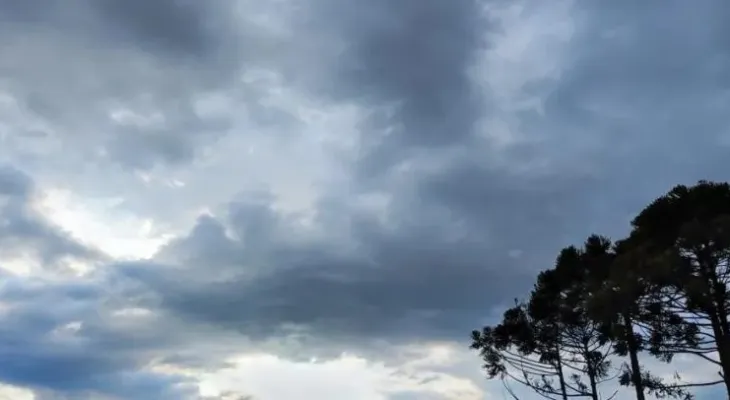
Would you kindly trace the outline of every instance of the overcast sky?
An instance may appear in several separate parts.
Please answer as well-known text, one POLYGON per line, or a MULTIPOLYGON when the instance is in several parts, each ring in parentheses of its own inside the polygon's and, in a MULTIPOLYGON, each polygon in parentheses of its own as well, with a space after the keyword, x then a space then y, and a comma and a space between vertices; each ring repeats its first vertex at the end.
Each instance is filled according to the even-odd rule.
MULTIPOLYGON (((477 355, 467 351, 469 331, 486 323, 530 287, 536 271, 550 266, 558 249, 595 232, 620 237, 634 212, 676 183, 730 179, 730 3, 725 0, 679 1, 291 0, 0 0, 0 383, 0 399, 176 399, 339 400, 469 400, 506 398, 500 385, 483 380, 477 355)), ((680 360, 684 368, 702 377, 700 366, 680 360)))

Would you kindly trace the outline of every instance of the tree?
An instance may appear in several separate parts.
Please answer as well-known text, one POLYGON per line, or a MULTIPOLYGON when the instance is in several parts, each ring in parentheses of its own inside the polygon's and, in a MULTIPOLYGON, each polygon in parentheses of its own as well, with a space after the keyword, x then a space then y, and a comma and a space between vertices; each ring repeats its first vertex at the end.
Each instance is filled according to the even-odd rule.
POLYGON ((564 364, 573 370, 571 377, 572 383, 594 400, 598 400, 600 396, 598 386, 609 378, 611 363, 610 338, 601 334, 600 325, 594 322, 587 312, 586 304, 591 295, 589 282, 592 273, 591 268, 597 266, 589 262, 586 256, 587 246, 581 249, 572 246, 562 249, 556 261, 555 268, 540 273, 530 299, 529 310, 534 319, 547 324, 556 326, 556 340, 560 345, 561 356, 564 360, 564 364), (582 381, 583 377, 587 378, 587 384, 582 381))
POLYGON ((641 336, 634 333, 634 321, 640 312, 639 301, 642 294, 640 279, 633 275, 634 269, 621 267, 632 264, 633 259, 627 255, 618 258, 609 239, 593 236, 586 241, 585 262, 593 264, 590 278, 587 283, 591 295, 586 304, 586 308, 589 316, 598 326, 601 334, 613 343, 613 353, 622 356, 629 356, 630 366, 624 370, 620 378, 622 384, 630 383, 635 387, 637 400, 644 400, 644 382, 638 359, 638 355, 642 348, 643 341, 641 336))
POLYGON ((666 318, 659 314, 650 312, 649 299, 654 298, 649 294, 657 288, 645 279, 652 267, 651 259, 643 252, 641 247, 629 239, 621 241, 612 246, 609 239, 593 236, 586 243, 586 262, 594 265, 589 285, 592 295, 587 304, 588 313, 593 320, 598 323, 602 332, 613 344, 613 353, 618 356, 629 358, 629 364, 624 366, 619 381, 623 386, 633 385, 638 400, 645 400, 645 392, 657 397, 692 398, 682 385, 664 383, 661 379, 642 369, 639 360, 639 353, 649 350, 664 362, 669 362, 673 353, 661 351, 668 348, 673 349, 694 343, 694 331, 670 323, 662 324, 658 322, 666 318), (654 331, 657 327, 662 329, 660 334, 654 331))
POLYGON ((556 395, 565 400, 583 392, 569 386, 566 382, 559 348, 554 332, 543 324, 536 323, 529 315, 525 304, 517 303, 505 312, 501 323, 492 327, 485 327, 480 331, 476 330, 472 332, 472 348, 480 351, 488 377, 492 379, 498 377, 503 380, 508 378, 528 387, 546 399, 554 399, 556 395), (558 384, 557 388, 554 382, 557 378, 558 384))
POLYGON ((646 396, 691 398, 686 388, 724 383, 730 399, 730 298, 728 288, 730 277, 730 184, 701 181, 692 187, 679 185, 644 208, 632 222, 629 237, 614 244, 606 238, 594 234, 579 248, 571 246, 561 251, 554 268, 541 272, 527 302, 507 310, 500 325, 473 332, 472 347, 480 350, 490 377, 509 376, 548 398, 588 397, 598 400, 600 383, 608 378, 614 356, 628 357, 628 364, 622 365, 619 383, 635 387, 637 400, 644 400, 646 396), (720 379, 689 383, 666 383, 641 367, 640 356, 646 352, 665 362, 671 362, 676 355, 689 354, 718 367, 720 379), (521 373, 511 375, 509 367, 521 373))
POLYGON ((526 304, 518 304, 505 312, 502 322, 494 327, 487 327, 472 334, 472 348, 480 350, 489 377, 508 377, 531 388, 544 397, 559 396, 564 399, 571 397, 587 397, 598 400, 600 396, 598 386, 608 378, 611 365, 609 338, 600 334, 599 325, 589 318, 585 306, 589 293, 586 281, 589 276, 587 263, 582 251, 572 247, 562 249, 554 268, 540 273, 529 300, 526 304))
MULTIPOLYGON (((656 262, 646 278, 662 290, 655 291, 654 312, 673 317, 672 325, 695 330, 700 340, 688 346, 667 349, 674 354, 691 354, 719 367, 720 380, 708 382, 704 384, 724 383, 730 397, 730 321, 728 317, 730 302, 727 287, 730 276, 730 184, 702 181, 691 187, 679 185, 647 206, 632 222, 632 239, 642 243, 647 252, 656 262)), ((661 325, 656 325, 656 331, 662 333, 661 325)))

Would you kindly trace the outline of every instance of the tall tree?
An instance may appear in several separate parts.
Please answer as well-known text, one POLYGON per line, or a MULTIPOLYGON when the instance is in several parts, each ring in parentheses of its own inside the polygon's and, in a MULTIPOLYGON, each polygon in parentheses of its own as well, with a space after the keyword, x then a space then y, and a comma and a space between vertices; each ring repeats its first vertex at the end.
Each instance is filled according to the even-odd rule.
POLYGON ((587 313, 586 303, 591 295, 589 284, 591 264, 586 262, 585 250, 571 246, 563 249, 557 259, 555 268, 543 272, 538 275, 537 283, 532 293, 528 307, 534 319, 558 325, 557 340, 561 345, 561 353, 567 365, 571 366, 575 373, 571 375, 572 383, 589 394, 592 399, 598 400, 600 396, 598 386, 609 377, 611 363, 609 359, 611 354, 609 338, 601 334, 600 325, 594 322, 587 313), (583 376, 588 380, 587 384, 582 381, 583 376))
POLYGON ((629 364, 623 367, 620 383, 635 386, 637 400, 644 400, 647 395, 691 398, 685 388, 724 383, 730 398, 730 262, 730 184, 701 181, 693 186, 677 186, 648 205, 633 221, 630 237, 612 246, 610 240, 592 235, 581 248, 569 247, 562 250, 554 268, 541 272, 526 304, 519 304, 507 311, 500 325, 473 332, 473 348, 480 350, 490 376, 510 376, 548 398, 590 397, 597 400, 599 383, 608 377, 611 356, 628 356, 629 364), (678 354, 689 354, 717 366, 720 379, 684 384, 667 384, 641 368, 640 353, 646 352, 668 363, 678 354), (510 375, 509 366, 521 374, 510 375))
MULTIPOLYGON (((730 184, 701 181, 692 187, 679 185, 647 206, 632 222, 632 237, 643 244, 644 248, 653 255, 652 260, 659 260, 650 271, 649 279, 661 288, 654 300, 654 313, 674 317, 670 325, 679 325, 696 329, 699 340, 692 346, 669 348, 669 352, 676 354, 692 354, 708 362, 718 366, 721 379, 709 383, 724 383, 730 398, 730 299, 727 286, 730 279, 730 184)), ((659 325, 656 330, 659 336, 663 328, 659 325)), ((658 319, 667 322, 664 327, 669 326, 668 319, 658 319)), ((658 336, 656 340, 660 342, 663 338, 658 336)))
POLYGON ((484 328, 480 331, 476 330, 472 332, 472 349, 479 350, 484 362, 483 367, 490 379, 497 377, 503 380, 507 378, 528 387, 546 399, 566 399, 585 393, 576 388, 572 388, 566 382, 558 343, 552 327, 536 323, 529 315, 525 304, 517 304, 504 313, 502 321, 498 325, 484 328))
POLYGON ((667 324, 660 335, 655 334, 652 328, 664 326, 657 323, 658 316, 649 312, 648 300, 653 297, 648 294, 656 288, 645 279, 652 265, 651 261, 638 245, 629 239, 621 241, 612 246, 609 239, 593 236, 586 243, 586 262, 594 265, 589 285, 592 294, 587 304, 588 313, 593 320, 600 325, 602 333, 613 343, 613 351, 615 355, 629 358, 629 364, 623 368, 619 381, 624 386, 633 385, 638 400, 645 400, 645 392, 657 397, 692 398, 683 386, 665 382, 642 368, 639 361, 640 353, 650 349, 664 361, 670 361, 672 353, 662 352, 663 349, 693 344, 694 331, 683 330, 681 326, 667 324), (650 343, 655 343, 659 348, 650 347, 650 343))
POLYGON ((540 273, 529 300, 526 304, 519 304, 505 312, 503 320, 499 325, 473 332, 472 348, 479 349, 485 362, 484 366, 490 377, 508 377, 529 387, 546 398, 586 397, 599 400, 599 385, 608 378, 611 364, 609 358, 611 351, 609 339, 601 334, 598 324, 589 317, 585 306, 590 293, 586 284, 589 274, 583 251, 573 247, 562 249, 557 259, 555 267, 540 273))

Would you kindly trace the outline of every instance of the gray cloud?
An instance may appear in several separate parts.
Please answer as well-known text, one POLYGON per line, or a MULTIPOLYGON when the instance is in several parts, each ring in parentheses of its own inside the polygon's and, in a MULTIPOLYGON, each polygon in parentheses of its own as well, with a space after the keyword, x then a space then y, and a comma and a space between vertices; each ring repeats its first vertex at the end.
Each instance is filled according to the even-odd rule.
POLYGON ((73 257, 84 260, 100 260, 100 253, 77 242, 66 233, 46 221, 33 207, 35 188, 31 178, 21 171, 6 165, 0 167, 0 255, 9 256, 21 256, 26 255, 37 256, 40 260, 41 264, 50 267, 56 265, 63 257, 73 257))
POLYGON ((229 28, 223 12, 202 2, 167 0, 153 2, 139 1, 128 1, 122 2, 110 0, 87 2, 88 6, 96 10, 111 31, 137 46, 150 46, 149 51, 172 52, 185 58, 192 56, 212 57, 220 49, 221 37, 225 35, 225 29, 229 28), (222 28, 223 32, 215 31, 222 28))
POLYGON ((91 34, 97 35, 96 40, 103 40, 114 46, 128 45, 141 51, 149 51, 159 57, 171 57, 190 60, 198 59, 212 63, 220 60, 221 45, 233 34, 229 8, 212 6, 197 2, 190 1, 164 0, 152 3, 136 0, 121 2, 110 0, 95 1, 83 0, 74 0, 62 2, 29 0, 21 3, 5 1, 0 5, 4 19, 12 25, 10 29, 55 29, 62 35, 74 36, 78 39, 87 40, 82 37, 91 34))
POLYGON ((124 330, 112 323, 108 313, 114 310, 107 305, 121 306, 123 297, 114 300, 114 288, 104 276, 88 276, 84 279, 73 278, 57 267, 60 260, 70 257, 87 262, 104 261, 98 252, 79 243, 44 219, 31 205, 37 190, 35 184, 29 176, 9 166, 3 166, 0 171, 0 255, 5 260, 23 256, 26 263, 34 258, 38 259, 42 267, 61 274, 52 274, 50 279, 17 275, 4 270, 0 275, 0 301, 3 306, 0 331, 0 381, 39 391, 40 398, 56 399, 58 395, 70 395, 74 398, 97 398, 100 393, 124 398, 177 399, 191 394, 189 383, 180 377, 149 373, 141 369, 168 339, 145 337, 144 330, 124 330), (67 324, 82 323, 76 328, 67 324))
POLYGON ((680 180, 708 173, 720 157, 713 150, 722 151, 727 123, 722 106, 728 100, 726 92, 730 81, 727 71, 729 49, 723 31, 727 29, 724 20, 727 5, 723 2, 709 2, 694 8, 680 2, 670 2, 663 8, 629 6, 620 1, 609 7, 590 8, 579 33, 574 40, 573 61, 557 89, 547 100, 546 107, 551 118, 538 120, 536 124, 548 123, 548 129, 555 130, 554 123, 566 127, 566 131, 549 139, 557 147, 574 136, 596 144, 590 151, 590 157, 613 158, 604 162, 637 168, 634 163, 643 163, 642 168, 659 168, 646 161, 649 157, 676 165, 677 173, 687 173, 680 180), (612 149, 608 152, 596 138, 612 139, 612 149), (714 162, 699 162, 695 156, 700 153, 713 158, 714 162), (702 21, 702 23, 678 25, 680 21, 702 21), (699 170, 703 165, 711 167, 699 170))
MULTIPOLYGON (((520 295, 529 281, 525 277, 550 264, 555 250, 594 231, 619 235, 640 205, 678 181, 727 177, 720 169, 723 134, 728 122, 709 102, 721 101, 727 80, 686 61, 675 61, 671 55, 698 60, 704 55, 718 61, 728 54, 712 26, 671 26, 667 23, 687 10, 676 4, 660 20, 651 9, 639 10, 627 20, 618 8, 605 17, 600 9, 580 8, 571 11, 580 19, 567 56, 569 62, 562 78, 550 84, 543 114, 522 112, 522 128, 529 141, 509 150, 521 157, 502 167, 478 158, 483 150, 463 124, 475 121, 477 114, 463 114, 451 121, 448 113, 467 110, 470 99, 464 74, 474 42, 477 9, 462 2, 438 19, 436 3, 413 11, 404 4, 378 4, 343 15, 335 26, 349 46, 343 57, 332 94, 378 105, 401 100, 403 104, 393 123, 414 139, 390 143, 396 161, 416 167, 408 172, 392 170, 373 179, 366 175, 360 194, 379 188, 392 196, 385 224, 343 206, 333 212, 332 203, 355 201, 355 197, 337 198, 321 205, 317 212, 334 220, 347 220, 354 250, 344 253, 336 251, 342 237, 307 248, 293 247, 271 227, 282 223, 267 207, 247 210, 239 219, 203 219, 191 235, 166 251, 180 256, 191 268, 231 278, 224 282, 194 283, 152 271, 145 276, 163 299, 164 306, 181 314, 260 334, 272 333, 287 323, 302 324, 320 335, 346 335, 385 338, 459 337, 494 305, 520 295), (644 34, 649 28, 659 26, 684 40, 670 41, 644 34), (412 146, 429 143, 429 134, 448 136, 439 146, 413 153, 412 146), (707 120, 707 129, 690 141, 691 124, 707 120), (689 96, 672 96, 665 83, 677 82, 689 96), (240 241, 225 237, 224 225, 243 235, 240 241), (523 161, 536 162, 538 169, 519 169, 523 161), (418 46, 416 38, 432 38, 429 46, 418 46), (360 28, 348 15, 362 16, 360 28), (700 106, 693 93, 705 93, 700 106), (649 99, 660 100, 661 113, 649 99), (444 151, 448 141, 457 152, 444 151), (607 46, 594 45, 603 36, 607 46), (643 184, 629 191, 630 182, 643 184), (434 159, 441 167, 428 169, 434 159), (423 161, 413 154, 429 154, 423 161), (414 64, 424 67, 422 76, 414 64)), ((340 9, 323 2, 322 19, 340 9)), ((341 232, 324 222, 322 231, 341 232)), ((690 15, 712 12, 709 7, 690 15)))
POLYGON ((343 49, 326 67, 330 73, 319 87, 320 92, 342 101, 358 101, 378 112, 368 122, 368 133, 365 137, 366 150, 363 161, 364 176, 400 161, 409 147, 442 147, 460 143, 471 134, 475 120, 483 109, 483 96, 475 91, 468 75, 468 69, 474 62, 475 51, 484 44, 483 34, 496 28, 483 11, 480 1, 460 0, 447 3, 439 1, 403 1, 395 2, 378 0, 366 3, 354 1, 317 1, 310 11, 308 22, 341 42, 343 49))
POLYGON ((2 27, 0 74, 12 78, 0 83, 0 90, 9 94, 27 117, 34 119, 39 127, 32 132, 20 133, 10 142, 20 152, 39 157, 36 136, 74 144, 78 162, 111 160, 133 169, 148 169, 160 164, 176 164, 190 160, 197 154, 196 148, 224 134, 229 127, 226 121, 197 113, 195 103, 201 95, 234 86, 240 63, 235 45, 237 38, 232 10, 197 2, 163 1, 158 2, 132 1, 128 2, 76 0, 62 3, 29 1, 20 6, 6 0, 0 4, 0 11, 10 22, 2 27), (130 111, 137 114, 130 117, 118 113, 130 111))
MULTIPOLYGON (((212 322, 256 338, 287 334, 287 327, 294 324, 316 339, 349 347, 390 340, 392 344, 434 339, 461 340, 473 325, 491 314, 491 309, 522 295, 536 269, 548 266, 556 248, 589 232, 576 214, 589 218, 598 211, 588 195, 579 198, 571 191, 592 181, 566 181, 560 186, 555 179, 548 184, 523 179, 505 180, 488 173, 462 168, 411 178, 419 183, 412 192, 397 192, 382 221, 372 214, 350 207, 331 208, 332 200, 319 205, 315 231, 326 233, 321 239, 299 242, 297 222, 277 215, 265 205, 231 204, 226 220, 203 216, 188 237, 178 240, 160 253, 161 260, 187 266, 183 269, 133 264, 120 268, 127 276, 144 283, 159 296, 150 299, 169 311, 196 321, 212 322), (463 185, 474 180, 488 181, 490 186, 463 185), (343 232, 338 222, 348 227, 343 232)), ((607 213, 600 218, 609 222, 617 215, 607 213)))
MULTIPOLYGON (((163 249, 153 260, 112 264, 86 281, 58 284, 5 275, 0 299, 13 305, 0 326, 0 381, 76 396, 97 392, 128 398, 179 398, 190 394, 187 380, 144 371, 144 365, 154 358, 206 369, 226 356, 234 337, 254 346, 303 332, 312 336, 317 351, 330 352, 381 342, 395 344, 434 339, 460 340, 491 315, 494 308, 524 294, 536 270, 549 266, 556 250, 593 232, 622 235, 633 212, 673 184, 701 179, 728 179, 725 156, 730 126, 727 116, 730 52, 725 1, 690 4, 673 0, 659 8, 625 2, 577 2, 563 14, 531 5, 521 12, 488 12, 476 1, 318 1, 298 9, 275 6, 254 12, 280 11, 282 28, 238 19, 235 9, 210 2, 76 1, 63 8, 57 3, 0 1, 0 55, 0 89, 10 94, 21 114, 37 121, 36 126, 19 125, 1 142, 9 157, 32 166, 61 164, 75 158, 112 171, 114 163, 133 169, 187 165, 209 144, 224 136, 249 134, 231 130, 233 117, 204 115, 195 108, 198 96, 223 92, 246 106, 257 126, 296 126, 304 121, 261 104, 268 80, 243 84, 237 79, 248 67, 270 69, 280 84, 324 103, 354 104, 371 114, 360 129, 361 153, 344 168, 350 175, 346 185, 326 188, 315 203, 313 222, 277 211, 272 197, 230 201, 217 216, 200 217, 192 230, 163 249), (128 329, 103 316, 121 306, 144 306, 154 311, 154 322, 128 329), (85 322, 76 340, 59 344, 51 339, 56 327, 77 320, 85 322), (548 22, 570 22, 570 33, 556 45, 538 29, 548 22), (152 121, 113 122, 109 114, 112 107, 131 109, 152 121), (502 146, 490 139, 501 123, 514 141, 502 146), (527 73, 543 61, 548 72, 527 73), (526 98, 537 106, 522 106, 526 98)), ((33 250, 48 264, 64 256, 93 257, 94 253, 49 224, 32 210, 33 179, 11 168, 0 169, 0 245, 33 250)))
POLYGON ((95 327, 94 314, 100 310, 99 304, 105 297, 101 288, 90 284, 76 283, 55 284, 41 281, 31 282, 6 277, 0 296, 10 310, 4 313, 0 336, 2 340, 0 347, 0 379, 7 383, 39 390, 70 395, 74 398, 94 398, 100 394, 115 396, 119 398, 164 399, 177 399, 192 393, 184 378, 146 372, 140 369, 150 360, 144 341, 136 342, 134 331, 122 335, 107 327, 100 332, 95 327), (77 321, 83 322, 78 332, 64 331, 65 325, 77 321))

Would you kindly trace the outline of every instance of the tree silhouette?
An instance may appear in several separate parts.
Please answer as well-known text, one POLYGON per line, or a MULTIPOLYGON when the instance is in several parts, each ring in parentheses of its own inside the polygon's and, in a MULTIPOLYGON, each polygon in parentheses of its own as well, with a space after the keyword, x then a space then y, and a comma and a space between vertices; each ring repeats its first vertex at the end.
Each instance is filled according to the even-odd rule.
POLYGON ((632 222, 630 236, 613 244, 605 237, 592 235, 579 247, 567 247, 561 250, 554 267, 540 273, 528 300, 507 310, 499 324, 472 333, 472 348, 479 350, 489 377, 511 378, 549 399, 579 397, 600 398, 599 386, 617 371, 618 383, 634 387, 637 400, 645 400, 647 394, 659 397, 692 398, 687 388, 724 383, 730 399, 730 298, 727 286, 730 279, 730 184, 701 181, 693 186, 677 186, 645 207, 632 222), (667 383, 643 369, 640 360, 643 353, 670 364, 676 355, 690 355, 718 367, 719 379, 688 383, 667 383), (626 356, 629 361, 616 368, 611 362, 626 356))
POLYGON ((648 271, 652 266, 651 260, 639 245, 627 239, 610 246, 608 239, 603 239, 603 245, 595 247, 587 254, 598 267, 593 269, 592 279, 589 284, 592 295, 587 304, 588 312, 591 318, 598 323, 603 334, 608 337, 613 344, 613 353, 619 357, 629 357, 629 364, 623 366, 619 380, 622 386, 634 385, 637 400, 644 400, 646 392, 658 398, 668 397, 683 398, 690 398, 683 386, 666 383, 661 379, 642 369, 639 360, 639 354, 643 351, 649 351, 663 361, 669 362, 673 353, 665 351, 695 344, 695 331, 684 326, 671 324, 672 317, 664 314, 652 312, 653 294, 657 287, 647 280, 648 271))
POLYGON ((652 269, 650 278, 663 287, 662 296, 657 299, 657 309, 661 307, 677 317, 674 323, 695 329, 700 339, 694 346, 674 350, 674 354, 691 354, 719 367, 720 380, 714 382, 724 383, 730 397, 730 323, 728 319, 728 298, 727 288, 730 272, 730 184, 701 181, 696 185, 690 187, 679 185, 647 206, 632 222, 632 236, 646 244, 649 251, 657 256, 658 264, 652 269))
POLYGON ((594 322, 587 313, 586 302, 589 296, 588 273, 590 265, 582 250, 573 247, 569 247, 562 250, 557 259, 555 267, 541 272, 527 304, 518 304, 505 312, 502 322, 494 327, 487 327, 472 334, 472 348, 480 350, 489 377, 510 377, 545 397, 558 396, 564 399, 571 397, 588 397, 596 400, 600 398, 598 386, 608 378, 610 370, 610 337, 601 334, 600 325, 594 322), (508 366, 520 372, 518 377, 511 373, 508 366))
POLYGON ((611 366, 610 355, 610 337, 603 335, 598 324, 593 321, 587 312, 586 303, 591 295, 589 281, 591 277, 591 268, 595 266, 586 255, 589 245, 603 245, 603 243, 592 243, 591 239, 601 240, 597 237, 589 239, 584 248, 568 247, 562 250, 557 259, 555 268, 541 272, 538 276, 536 285, 531 295, 528 308, 533 318, 548 325, 557 327, 554 331, 555 339, 560 345, 560 354, 564 365, 571 369, 570 379, 573 385, 592 399, 598 400, 600 396, 598 386, 608 378, 611 366), (582 378, 588 379, 586 384, 582 378))
POLYGON ((479 350, 484 362, 484 367, 490 379, 497 377, 502 379, 509 378, 530 388, 544 398, 553 399, 557 396, 565 400, 583 392, 575 388, 570 388, 565 380, 559 346, 552 331, 553 327, 548 327, 532 319, 529 315, 525 304, 517 303, 515 306, 505 311, 502 322, 494 327, 485 327, 480 331, 476 330, 472 332, 472 343, 471 348, 479 350), (559 386, 555 386, 556 378, 559 386))

